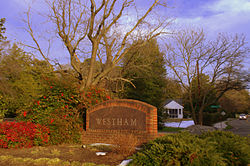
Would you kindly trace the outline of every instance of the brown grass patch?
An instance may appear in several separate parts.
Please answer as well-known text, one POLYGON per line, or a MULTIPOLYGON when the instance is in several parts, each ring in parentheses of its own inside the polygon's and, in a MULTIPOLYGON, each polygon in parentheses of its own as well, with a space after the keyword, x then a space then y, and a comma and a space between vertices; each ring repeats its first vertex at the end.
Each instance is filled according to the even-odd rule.
MULTIPOLYGON (((23 166, 36 166, 36 163, 41 161, 42 163, 46 158, 46 163, 54 161, 56 159, 60 159, 60 163, 58 160, 58 165, 63 165, 62 162, 64 163, 69 162, 73 165, 72 163, 76 162, 81 164, 81 165, 85 163, 94 163, 98 165, 103 164, 113 166, 119 165, 123 159, 126 159, 121 155, 111 151, 105 156, 97 156, 95 151, 94 151, 90 148, 82 148, 82 145, 78 144, 80 145, 60 145, 56 146, 38 147, 27 148, 17 149, 4 149, 0 148, 0 166, 17 166, 16 162, 20 163, 24 162, 23 166), (7 159, 6 156, 11 156, 7 159)), ((43 166, 49 164, 42 164, 43 166)))
POLYGON ((115 146, 113 147, 113 151, 125 157, 132 155, 136 150, 136 146, 140 145, 139 144, 139 140, 135 135, 131 134, 117 134, 119 135, 115 135, 113 139, 113 143, 115 146))

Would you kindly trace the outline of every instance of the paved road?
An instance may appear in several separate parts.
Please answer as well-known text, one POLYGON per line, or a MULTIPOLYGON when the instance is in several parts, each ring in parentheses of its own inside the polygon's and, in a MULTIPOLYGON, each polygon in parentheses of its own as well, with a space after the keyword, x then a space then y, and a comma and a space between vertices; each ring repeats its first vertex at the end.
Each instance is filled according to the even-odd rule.
POLYGON ((227 123, 233 127, 233 129, 229 129, 228 131, 230 131, 236 134, 243 136, 249 136, 250 138, 250 118, 246 119, 248 120, 241 120, 235 119, 231 121, 230 121, 227 123))

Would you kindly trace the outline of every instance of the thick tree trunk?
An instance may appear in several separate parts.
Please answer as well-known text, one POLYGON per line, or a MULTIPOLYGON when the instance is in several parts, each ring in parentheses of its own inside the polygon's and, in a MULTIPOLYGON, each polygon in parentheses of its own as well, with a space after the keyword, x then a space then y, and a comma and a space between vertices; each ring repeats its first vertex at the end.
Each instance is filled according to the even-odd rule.
POLYGON ((96 43, 94 41, 92 47, 92 51, 90 65, 88 73, 86 82, 85 87, 82 87, 80 90, 84 90, 82 88, 84 88, 90 87, 93 80, 93 77, 95 64, 97 52, 98 47, 96 43))
POLYGON ((197 118, 195 112, 194 114, 192 110, 192 118, 194 122, 195 125, 199 124, 198 123, 197 118))
POLYGON ((195 124, 196 125, 203 125, 203 108, 200 108, 199 111, 192 110, 192 117, 195 124))
POLYGON ((204 110, 200 109, 198 115, 198 119, 199 123, 198 121, 199 125, 203 125, 203 111, 204 110))
POLYGON ((195 107, 194 109, 192 97, 192 93, 189 89, 189 106, 190 104, 192 118, 195 124, 198 124, 197 118, 198 119, 196 116, 195 107))

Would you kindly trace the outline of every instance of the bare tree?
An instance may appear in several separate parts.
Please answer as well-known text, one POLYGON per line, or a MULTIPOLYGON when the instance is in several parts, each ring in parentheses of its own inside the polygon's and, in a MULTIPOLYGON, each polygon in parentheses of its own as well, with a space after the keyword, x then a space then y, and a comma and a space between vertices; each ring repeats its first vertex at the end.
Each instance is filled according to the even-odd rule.
POLYGON ((203 112, 205 108, 217 102, 226 91, 233 89, 241 89, 244 81, 243 81, 240 73, 244 56, 249 52, 249 48, 245 48, 245 40, 244 36, 235 35, 231 37, 220 33, 215 41, 210 41, 206 39, 203 30, 196 31, 190 30, 183 30, 173 37, 173 44, 166 44, 167 52, 167 64, 186 92, 193 119, 196 124, 203 124, 203 112), (204 79, 207 75, 208 79, 204 79))
MULTIPOLYGON (((120 77, 114 78, 109 78, 109 73, 116 68, 124 55, 130 50, 140 46, 146 43, 146 41, 156 37, 162 34, 167 33, 166 28, 170 22, 168 19, 163 20, 152 18, 153 11, 160 6, 165 6, 165 4, 160 2, 160 0, 154 0, 150 6, 142 12, 134 12, 137 11, 135 0, 125 0, 121 1, 113 0, 91 0, 87 1, 83 0, 56 0, 50 1, 48 0, 47 3, 50 11, 48 15, 49 20, 52 22, 60 39, 61 39, 69 54, 71 65, 76 72, 81 83, 80 91, 87 87, 93 86, 97 86, 102 80, 107 79, 118 80, 116 79, 126 80, 120 77), (145 42, 139 43, 135 46, 129 47, 133 40, 137 40, 139 36, 143 38, 145 42), (83 61, 89 56, 90 61, 86 72, 83 61), (95 72, 96 62, 97 60, 101 65, 101 69, 99 72, 95 72), (132 10, 133 15, 129 14, 132 10)), ((49 60, 42 51, 39 44, 36 39, 30 21, 30 11, 27 14, 27 30, 35 43, 35 47, 48 62, 49 60)))

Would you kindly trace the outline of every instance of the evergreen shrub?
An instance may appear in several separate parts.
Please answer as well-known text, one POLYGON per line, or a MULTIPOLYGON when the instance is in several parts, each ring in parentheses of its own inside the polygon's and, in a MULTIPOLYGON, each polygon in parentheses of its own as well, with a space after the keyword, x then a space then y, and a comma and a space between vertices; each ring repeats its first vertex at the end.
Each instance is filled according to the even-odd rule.
POLYGON ((216 166, 231 165, 246 165, 250 163, 250 144, 249 138, 236 135, 229 132, 219 131, 215 131, 211 132, 208 132, 201 135, 200 136, 191 134, 187 132, 183 132, 175 134, 170 134, 156 139, 144 145, 142 150, 138 152, 131 157, 132 160, 129 165, 133 165, 140 166, 144 165, 151 166, 181 165, 197 165, 208 166, 212 165, 216 166))
POLYGON ((222 156, 227 164, 228 165, 246 165, 250 163, 250 140, 248 137, 244 137, 237 135, 234 134, 230 132, 220 131, 213 131, 215 132, 211 132, 203 133, 200 137, 200 138, 205 140, 208 142, 213 142, 217 143, 215 145, 218 152, 222 154, 222 156))
POLYGON ((154 166, 179 165, 201 165, 205 166, 216 165, 226 165, 222 157, 216 149, 213 142, 206 142, 206 140, 201 139, 196 136, 191 134, 187 132, 182 132, 177 134, 170 134, 156 139, 143 146, 143 149, 135 154, 131 158, 133 159, 130 165, 143 166, 141 165, 154 166))

